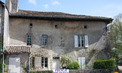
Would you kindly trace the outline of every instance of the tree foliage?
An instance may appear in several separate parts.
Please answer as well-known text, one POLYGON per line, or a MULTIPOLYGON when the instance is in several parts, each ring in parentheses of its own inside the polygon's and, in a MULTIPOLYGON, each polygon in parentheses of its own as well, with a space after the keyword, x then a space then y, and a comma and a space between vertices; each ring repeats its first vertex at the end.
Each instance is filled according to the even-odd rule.
POLYGON ((70 59, 69 59, 65 57, 61 57, 61 67, 66 67, 67 69, 67 66, 71 63, 70 59))
POLYGON ((111 51, 110 56, 114 58, 119 58, 119 54, 121 54, 122 52, 122 19, 120 18, 118 18, 118 15, 113 22, 109 25, 110 29, 109 37, 110 41, 111 48, 115 48, 115 49, 111 51))
POLYGON ((111 46, 116 48, 117 46, 118 48, 118 44, 122 43, 122 23, 119 19, 115 19, 111 25, 110 23, 110 27, 111 31, 110 31, 109 35, 111 46))

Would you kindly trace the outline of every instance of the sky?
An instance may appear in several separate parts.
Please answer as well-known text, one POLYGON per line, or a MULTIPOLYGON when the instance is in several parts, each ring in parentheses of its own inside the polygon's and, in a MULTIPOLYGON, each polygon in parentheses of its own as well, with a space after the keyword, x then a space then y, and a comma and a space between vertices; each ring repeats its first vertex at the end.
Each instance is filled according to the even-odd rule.
MULTIPOLYGON (((38 11, 47 12, 61 12, 73 14, 82 15, 98 16, 111 17, 113 18, 115 16, 121 13, 122 13, 122 0, 19 0, 19 9, 26 10, 38 11)), ((4 2, 6 1, 4 0, 0 0, 4 2)))

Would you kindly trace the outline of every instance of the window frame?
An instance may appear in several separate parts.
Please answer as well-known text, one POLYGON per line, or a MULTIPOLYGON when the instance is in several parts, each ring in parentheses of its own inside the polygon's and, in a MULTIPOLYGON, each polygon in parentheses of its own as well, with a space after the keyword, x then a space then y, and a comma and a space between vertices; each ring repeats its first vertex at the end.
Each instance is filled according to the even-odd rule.
POLYGON ((84 36, 86 35, 77 35, 78 37, 77 41, 78 39, 78 47, 74 47, 77 48, 84 48, 85 46, 85 37, 84 36))
POLYGON ((45 68, 43 69, 48 68, 48 57, 42 57, 41 60, 41 64, 42 68, 45 68), (46 60, 47 58, 47 62, 46 60))
POLYGON ((48 35, 44 34, 41 36, 41 45, 46 46, 47 46, 48 42, 48 35), (45 37, 47 38, 44 38, 45 37), (44 40, 45 40, 45 41, 44 42, 44 40))
POLYGON ((27 33, 26 36, 26 45, 28 46, 32 46, 32 40, 33 38, 32 33, 27 33), (31 36, 31 38, 29 38, 30 43, 28 45, 28 36, 31 36))

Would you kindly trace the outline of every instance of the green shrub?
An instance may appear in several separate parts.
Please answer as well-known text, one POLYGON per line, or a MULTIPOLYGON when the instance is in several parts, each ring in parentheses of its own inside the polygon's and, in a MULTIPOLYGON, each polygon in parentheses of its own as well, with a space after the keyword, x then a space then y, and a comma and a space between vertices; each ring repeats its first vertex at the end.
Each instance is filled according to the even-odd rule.
POLYGON ((94 64, 93 68, 96 69, 111 69, 115 68, 115 60, 113 59, 109 59, 111 60, 98 60, 94 62, 94 64))
POLYGON ((67 68, 67 66, 71 63, 70 59, 69 59, 65 57, 61 57, 61 65, 62 69, 63 67, 67 68))
POLYGON ((23 70, 27 73, 28 72, 28 68, 24 66, 22 66, 23 70))
MULTIPOLYGON (((3 64, 0 64, 0 73, 2 73, 2 68, 3 64)), ((4 64, 4 68, 6 65, 7 64, 4 64)))
POLYGON ((2 64, 0 64, 0 73, 2 73, 2 64))
POLYGON ((121 66, 122 66, 122 61, 118 61, 118 63, 117 64, 121 66))
POLYGON ((30 72, 31 73, 53 73, 53 71, 45 70, 47 71, 42 71, 30 72))
POLYGON ((111 58, 119 59, 119 50, 115 49, 116 50, 111 50, 110 55, 111 58))
POLYGON ((68 65, 68 69, 79 69, 80 67, 81 66, 77 63, 79 62, 72 62, 68 65))

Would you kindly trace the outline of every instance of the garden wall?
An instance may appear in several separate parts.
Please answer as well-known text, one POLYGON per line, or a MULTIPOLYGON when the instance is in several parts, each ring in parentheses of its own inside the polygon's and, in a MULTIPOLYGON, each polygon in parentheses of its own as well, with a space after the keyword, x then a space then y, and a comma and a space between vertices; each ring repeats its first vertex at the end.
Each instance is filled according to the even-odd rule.
POLYGON ((70 70, 70 72, 68 73, 111 73, 110 70, 104 69, 102 70, 70 70))

